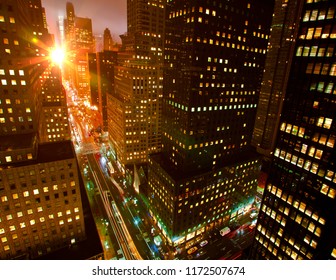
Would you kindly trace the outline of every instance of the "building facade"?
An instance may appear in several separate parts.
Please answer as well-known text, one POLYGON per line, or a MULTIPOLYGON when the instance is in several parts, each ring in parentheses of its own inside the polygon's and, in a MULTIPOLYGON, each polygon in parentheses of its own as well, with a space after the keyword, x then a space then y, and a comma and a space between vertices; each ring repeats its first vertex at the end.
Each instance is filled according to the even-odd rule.
POLYGON ((41 102, 42 102, 41 113, 41 118, 40 123, 39 134, 40 142, 51 142, 69 140, 71 139, 71 136, 68 119, 68 109, 66 101, 66 93, 62 83, 61 70, 58 66, 54 65, 50 65, 44 72, 41 77, 42 81, 41 102))
POLYGON ((287 82, 293 54, 295 49, 295 45, 298 29, 299 19, 298 15, 302 5, 298 5, 296 1, 276 1, 274 9, 274 15, 272 21, 272 36, 270 37, 265 67, 266 71, 264 72, 257 110, 256 119, 253 132, 252 143, 260 154, 264 155, 268 162, 274 150, 279 122, 281 111, 286 89, 287 82))
MULTIPOLYGON (((117 64, 117 52, 104 50, 105 51, 94 53, 90 53, 89 56, 90 87, 91 95, 91 105, 96 106, 101 114, 103 123, 103 131, 108 132, 108 99, 112 94, 114 90, 114 68, 117 64)), ((113 106, 110 106, 110 110, 113 111, 114 110, 113 106)), ((110 114, 114 114, 111 111, 110 114)))
POLYGON ((92 30, 92 23, 91 19, 78 17, 76 16, 73 4, 68 2, 66 6, 66 11, 67 17, 64 21, 65 38, 66 62, 64 66, 65 74, 65 78, 73 84, 78 91, 80 97, 88 100, 90 93, 90 82, 88 64, 88 53, 95 52, 95 42, 92 30))
MULTIPOLYGON (((4 33, 3 41, 0 45, 1 58, 0 71, 1 86, 0 97, 0 231, 0 259, 35 259, 63 247, 67 247, 85 238, 84 218, 79 187, 78 167, 74 151, 70 141, 61 141, 53 143, 41 143, 48 140, 47 133, 40 129, 53 129, 44 110, 52 104, 60 106, 62 116, 58 126, 66 128, 66 108, 65 101, 57 101, 57 97, 62 98, 62 89, 58 77, 54 78, 49 56, 53 42, 51 36, 46 28, 44 11, 40 0, 28 1, 1 1, 0 18, 0 26, 4 33), (42 126, 41 120, 45 122, 42 126)), ((53 115, 57 108, 52 107, 53 115)))
POLYGON ((193 245, 202 233, 211 231, 230 222, 252 204, 256 190, 260 164, 259 157, 250 145, 268 39, 273 4, 270 0, 266 5, 260 1, 219 2, 199 1, 168 1, 166 11, 165 48, 162 135, 162 152, 150 157, 148 176, 149 180, 149 201, 151 214, 170 245, 189 247, 193 245))
POLYGON ((108 106, 111 113, 109 116, 109 135, 118 159, 122 166, 147 163, 149 154, 158 152, 161 147, 161 122, 162 100, 162 83, 164 16, 164 1, 160 0, 150 1, 137 0, 135 1, 127 1, 127 15, 128 29, 127 33, 121 36, 122 40, 122 49, 118 55, 118 65, 115 69, 115 89, 113 93, 109 98, 108 106))
POLYGON ((303 1, 276 1, 278 5, 294 5, 297 12, 296 17, 300 19, 297 35, 294 39, 296 43, 290 68, 285 71, 283 75, 288 76, 288 82, 284 86, 286 93, 277 133, 277 139, 265 191, 257 224, 255 237, 250 258, 258 259, 336 259, 336 243, 334 237, 336 233, 336 203, 335 148, 336 132, 335 81, 336 69, 335 50, 336 46, 335 1, 319 1, 305 0, 303 1))

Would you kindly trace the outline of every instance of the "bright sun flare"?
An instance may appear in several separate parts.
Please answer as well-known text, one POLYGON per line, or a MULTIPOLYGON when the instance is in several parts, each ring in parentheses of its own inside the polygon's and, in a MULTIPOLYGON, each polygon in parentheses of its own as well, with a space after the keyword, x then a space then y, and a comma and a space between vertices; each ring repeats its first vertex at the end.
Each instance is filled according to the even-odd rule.
POLYGON ((59 48, 55 49, 51 52, 51 57, 52 61, 56 64, 61 65, 64 59, 65 55, 63 49, 59 48))

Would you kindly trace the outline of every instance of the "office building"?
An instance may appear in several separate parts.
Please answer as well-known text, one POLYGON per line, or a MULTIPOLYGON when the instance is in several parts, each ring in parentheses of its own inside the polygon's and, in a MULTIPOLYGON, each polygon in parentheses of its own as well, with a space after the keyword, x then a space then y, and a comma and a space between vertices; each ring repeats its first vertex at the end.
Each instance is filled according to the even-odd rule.
POLYGON ((256 118, 252 140, 252 144, 256 147, 258 152, 264 156, 265 161, 270 161, 275 144, 277 132, 275 128, 279 126, 279 120, 286 89, 287 82, 293 54, 295 49, 295 45, 298 29, 297 27, 299 23, 298 11, 301 7, 294 1, 285 2, 281 1, 277 1, 274 8, 274 15, 272 21, 272 36, 270 37, 269 44, 265 66, 266 71, 264 71, 256 118))
POLYGON ((119 162, 122 166, 147 163, 149 154, 158 152, 161 147, 161 121, 162 99, 162 79, 164 16, 164 0, 144 1, 140 0, 130 1, 127 2, 127 17, 128 29, 126 34, 121 35, 122 43, 122 48, 118 55, 118 66, 115 67, 115 89, 108 101, 109 113, 109 135, 119 162))
MULTIPOLYGON (((101 114, 103 122, 103 131, 108 132, 108 96, 113 94, 114 88, 114 68, 117 64, 117 52, 104 50, 105 51, 94 53, 90 53, 88 57, 89 57, 90 86, 91 96, 91 105, 96 106, 98 110, 101 114)), ((110 110, 115 110, 111 105, 110 110)))
MULTIPOLYGON (((0 259, 34 259, 83 240, 85 236, 84 218, 79 187, 78 167, 73 147, 70 141, 63 141, 41 144, 45 137, 41 130, 52 122, 43 109, 49 109, 51 104, 54 115, 56 109, 56 105, 60 105, 61 114, 65 113, 64 108, 65 102, 56 100, 63 94, 59 80, 54 78, 50 65, 49 55, 52 45, 52 38, 46 29, 45 18, 40 0, 28 1, 5 1, 1 2, 0 17, 0 26, 4 34, 0 48, 1 55, 0 72, 1 87, 0 96, 0 164, 0 259), (41 125, 44 120, 45 126, 41 125)), ((62 119, 58 127, 66 127, 66 121, 62 119)))
POLYGON ((40 142, 53 142, 57 141, 70 140, 71 136, 68 119, 68 109, 66 101, 66 93, 62 83, 61 70, 58 66, 54 65, 50 65, 44 72, 41 77, 42 81, 41 99, 42 105, 40 114, 41 114, 39 133, 40 142))
POLYGON ((252 205, 257 186, 257 181, 261 162, 254 148, 250 146, 267 45, 273 7, 273 1, 182 1, 168 1, 166 11, 165 48, 164 52, 165 64, 163 86, 162 153, 150 156, 148 176, 149 184, 149 209, 156 223, 171 246, 189 248, 203 235, 228 224, 252 205))
POLYGON ((95 51, 95 43, 92 31, 92 21, 88 18, 77 17, 72 3, 68 2, 66 6, 66 11, 67 17, 64 21, 65 39, 65 47, 67 55, 64 67, 64 77, 71 82, 78 91, 80 97, 84 99, 89 99, 90 91, 90 83, 87 54, 95 51))
POLYGON ((113 41, 113 39, 110 31, 107 27, 104 31, 103 38, 103 50, 107 50, 111 51, 114 50, 115 44, 113 41))
MULTIPOLYGON (((293 39, 295 43, 295 48, 292 56, 287 59, 291 60, 291 67, 282 73, 285 77, 279 80, 287 82, 283 87, 285 92, 282 111, 277 130, 277 139, 265 191, 257 224, 255 237, 250 258, 255 259, 336 259, 336 242, 334 237, 336 233, 336 202, 335 151, 336 129, 335 81, 336 67, 335 50, 336 46, 335 1, 320 1, 307 0, 303 1, 276 1, 275 13, 281 13, 286 10, 287 6, 292 8, 290 12, 295 11, 295 17, 300 20, 297 29, 297 34, 293 39)), ((284 22, 276 23, 285 26, 292 26, 291 19, 283 18, 284 22)))

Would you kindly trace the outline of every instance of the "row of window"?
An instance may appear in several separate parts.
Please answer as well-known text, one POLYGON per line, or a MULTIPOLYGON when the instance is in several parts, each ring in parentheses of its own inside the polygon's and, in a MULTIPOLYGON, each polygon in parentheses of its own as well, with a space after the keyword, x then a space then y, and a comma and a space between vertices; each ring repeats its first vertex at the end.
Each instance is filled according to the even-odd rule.
MULTIPOLYGON (((19 71, 11 69, 8 72, 9 75, 12 76, 19 74, 17 75, 21 76, 24 76, 25 74, 24 70, 17 70, 19 71)), ((6 75, 6 73, 5 69, 0 69, 0 75, 6 75)))
POLYGON ((24 80, 20 80, 18 81, 14 79, 6 81, 8 80, 6 79, 1 79, 1 85, 5 86, 8 85, 19 85, 19 84, 24 86, 26 85, 26 81, 24 80))
POLYGON ((323 28, 321 27, 302 28, 302 34, 298 37, 301 39, 309 40, 314 39, 325 39, 329 38, 334 39, 336 38, 336 26, 334 26, 331 30, 331 25, 328 25, 323 28))
POLYGON ((315 82, 317 83, 312 83, 310 87, 310 90, 317 90, 319 92, 323 92, 328 94, 332 94, 336 95, 336 89, 333 82, 315 82))
MULTIPOLYGON (((15 18, 13 17, 9 17, 8 20, 8 22, 14 24, 15 22, 15 18)), ((7 21, 5 17, 2 15, 0 15, 0 22, 6 22, 7 21)))
POLYGON ((333 57, 334 51, 334 47, 310 46, 298 46, 296 54, 296 56, 300 56, 309 57, 307 56, 314 57, 333 57))
POLYGON ((326 75, 335 76, 336 76, 336 63, 331 64, 329 63, 308 63, 307 66, 306 70, 306 74, 326 75))
MULTIPOLYGON (((239 44, 222 41, 217 40, 209 38, 205 38, 197 37, 196 40, 196 42, 206 44, 213 45, 230 48, 235 49, 239 49, 252 52, 253 53, 267 54, 266 53, 266 49, 255 47, 254 47, 247 45, 241 45, 239 44)), ((186 42, 192 42, 194 38, 190 37, 186 37, 186 42)), ((172 63, 170 66, 173 67, 172 63)))
MULTIPOLYGON (((70 217, 64 220, 60 220, 58 221, 59 225, 64 225, 65 222, 71 223, 73 222, 73 218, 70 217)), ((7 228, 9 232, 16 231, 18 228, 16 225, 11 225, 7 228)), ((28 222, 20 222, 19 224, 19 228, 21 228, 21 229, 26 227, 28 224, 28 222)), ((8 231, 4 228, 0 228, 0 235, 3 234, 4 234, 8 231)), ((31 225, 31 226, 36 224, 36 220, 34 219, 33 219, 29 221, 29 225, 31 225)), ((39 220, 42 223, 46 221, 45 217, 40 217, 39 220)), ((80 215, 76 215, 75 218, 75 220, 80 220, 80 215)), ((50 215, 49 214, 49 219, 54 219, 50 217, 50 215)))
POLYGON ((312 21, 329 19, 333 19, 335 15, 335 11, 334 7, 330 7, 328 10, 324 8, 320 10, 316 9, 312 10, 306 10, 306 11, 302 20, 303 22, 312 21))
MULTIPOLYGON (((307 159, 301 158, 289 152, 283 151, 285 150, 279 151, 281 150, 277 148, 274 154, 275 156, 280 158, 295 165, 321 177, 326 179, 330 181, 336 182, 335 172, 331 170, 325 170, 321 168, 319 170, 319 166, 320 167, 318 162, 311 162, 313 161, 307 159)), ((322 156, 322 151, 320 150, 316 151, 314 147, 312 147, 310 151, 311 152, 309 155, 314 157, 318 159, 322 156)), ((305 153, 306 148, 307 147, 303 147, 305 150, 301 153, 305 153)), ((335 193, 334 193, 332 198, 336 197, 335 196, 335 193)))

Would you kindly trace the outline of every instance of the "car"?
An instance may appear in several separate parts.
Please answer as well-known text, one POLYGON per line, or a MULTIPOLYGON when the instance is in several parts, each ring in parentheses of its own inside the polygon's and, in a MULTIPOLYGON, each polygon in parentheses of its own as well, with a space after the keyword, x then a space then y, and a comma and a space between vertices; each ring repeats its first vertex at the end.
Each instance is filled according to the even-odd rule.
POLYGON ((199 249, 195 246, 191 248, 187 251, 187 254, 190 255, 197 251, 199 249))
POLYGON ((207 245, 208 243, 208 241, 206 240, 202 240, 204 241, 200 242, 200 246, 203 247, 207 245))
POLYGON ((254 212, 250 214, 250 218, 252 219, 258 216, 258 213, 254 212))
POLYGON ((249 227, 250 230, 253 230, 255 228, 256 224, 250 224, 249 227))

